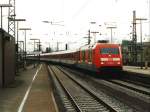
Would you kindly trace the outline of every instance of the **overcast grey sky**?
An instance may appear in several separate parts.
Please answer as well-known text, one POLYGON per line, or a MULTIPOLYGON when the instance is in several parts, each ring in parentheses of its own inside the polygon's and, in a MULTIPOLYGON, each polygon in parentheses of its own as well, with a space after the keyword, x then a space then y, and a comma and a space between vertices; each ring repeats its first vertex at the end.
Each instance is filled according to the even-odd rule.
MULTIPOLYGON (((132 11, 136 9, 137 17, 142 17, 149 19, 149 2, 150 0, 16 0, 16 11, 17 17, 15 18, 26 18, 28 22, 20 23, 20 27, 31 27, 33 31, 29 32, 32 33, 32 38, 42 38, 43 43, 51 41, 53 37, 54 42, 60 40, 58 41, 63 41, 67 42, 81 40, 81 37, 86 36, 88 29, 96 30, 101 32, 103 34, 100 36, 97 35, 97 39, 110 39, 110 32, 106 27, 113 22, 117 27, 118 28, 113 31, 116 31, 112 34, 114 35, 114 41, 117 42, 123 39, 129 39, 129 35, 128 34, 133 30, 130 28, 132 21, 132 11), (49 24, 45 24, 41 22, 45 20, 57 22, 58 21, 65 21, 61 23, 59 23, 65 25, 63 26, 52 26, 49 24), (93 25, 89 25, 91 21, 95 21, 97 24, 93 25), (69 32, 69 35, 66 35, 66 32, 69 32), (102 25, 99 28, 98 25, 102 25), (55 36, 54 34, 55 31, 55 36)), ((148 35, 149 33, 148 27, 148 23, 143 23, 143 36, 148 35)), ((9 0, 0 0, 0 3, 8 3, 9 0)), ((137 25, 138 36, 139 34, 139 25, 137 25)), ((6 11, 7 9, 4 10, 4 15, 7 15, 6 11)), ((7 23, 6 18, 4 18, 5 20, 4 19, 5 24, 7 23)), ((7 25, 5 25, 4 29, 7 29, 7 25)), ((21 40, 24 36, 20 36, 21 40)), ((20 35, 23 35, 21 31, 20 35)), ((84 42, 80 41, 80 44, 84 42)), ((148 19, 147 21, 144 22, 148 22, 148 19)))

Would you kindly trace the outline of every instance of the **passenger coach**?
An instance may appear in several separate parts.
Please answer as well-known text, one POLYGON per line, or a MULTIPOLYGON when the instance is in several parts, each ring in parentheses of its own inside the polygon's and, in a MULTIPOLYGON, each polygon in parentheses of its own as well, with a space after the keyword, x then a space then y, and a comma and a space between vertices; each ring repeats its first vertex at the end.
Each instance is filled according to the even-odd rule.
POLYGON ((122 59, 121 48, 119 44, 100 43, 99 43, 97 43, 93 45, 88 45, 81 47, 77 50, 69 51, 65 51, 55 52, 51 53, 41 54, 41 60, 54 62, 61 63, 69 65, 78 67, 84 69, 92 71, 98 72, 106 70, 122 70, 122 59))

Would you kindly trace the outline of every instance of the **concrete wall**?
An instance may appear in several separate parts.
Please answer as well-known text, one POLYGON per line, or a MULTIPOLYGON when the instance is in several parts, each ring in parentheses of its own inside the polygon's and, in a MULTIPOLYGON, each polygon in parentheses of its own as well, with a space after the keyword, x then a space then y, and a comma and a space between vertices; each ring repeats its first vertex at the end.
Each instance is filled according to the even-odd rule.
POLYGON ((0 87, 2 87, 3 80, 2 82, 3 79, 1 78, 3 78, 2 73, 2 34, 0 30, 0 87))
POLYGON ((0 87, 5 87, 10 83, 14 81, 15 75, 15 38, 11 37, 9 34, 4 31, 0 29, 0 53, 1 51, 0 56, 0 87))
POLYGON ((14 80, 15 74, 15 39, 13 38, 12 37, 10 41, 6 40, 5 39, 4 50, 4 57, 5 55, 4 61, 5 65, 4 63, 4 72, 5 70, 4 74, 5 73, 4 77, 5 81, 4 85, 5 83, 5 87, 6 86, 11 82, 14 80))

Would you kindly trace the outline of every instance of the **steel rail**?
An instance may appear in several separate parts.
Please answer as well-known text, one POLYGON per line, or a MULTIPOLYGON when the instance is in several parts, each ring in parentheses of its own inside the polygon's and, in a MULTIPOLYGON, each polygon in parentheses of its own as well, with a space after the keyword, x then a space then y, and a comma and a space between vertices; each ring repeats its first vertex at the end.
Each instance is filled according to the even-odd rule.
POLYGON ((147 88, 150 88, 150 85, 141 83, 142 82, 136 82, 131 80, 126 79, 122 80, 120 80, 128 83, 130 83, 140 86, 147 88))
POLYGON ((56 78, 63 89, 67 96, 71 101, 71 103, 74 107, 77 112, 82 112, 82 111, 74 99, 68 91, 64 86, 60 79, 58 77, 55 72, 52 68, 53 67, 48 66, 49 70, 51 70, 56 78))
POLYGON ((110 106, 99 98, 94 92, 88 89, 77 81, 70 76, 69 75, 66 71, 62 70, 59 66, 58 69, 60 70, 68 77, 77 84, 88 93, 97 101, 101 104, 105 106, 109 111, 110 109, 110 112, 117 112, 117 110, 116 110, 112 107, 110 106))
MULTIPOLYGON (((90 77, 89 75, 88 79, 97 85, 98 84, 102 85, 102 89, 108 88, 108 90, 104 91, 107 93, 106 91, 108 91, 113 97, 115 94, 116 96, 115 97, 115 98, 120 100, 121 101, 125 101, 124 104, 125 104, 132 108, 131 111, 133 108, 133 111, 138 111, 136 112, 140 111, 139 112, 144 110, 144 108, 147 112, 149 109, 149 103, 147 103, 147 101, 149 102, 146 98, 146 102, 143 100, 136 98, 137 97, 133 95, 135 94, 127 94, 127 96, 125 97, 123 97, 125 92, 124 93, 124 89, 122 92, 122 89, 115 89, 117 88, 117 84, 114 88, 114 86, 106 85, 107 83, 111 83, 109 82, 108 81, 105 85, 105 82, 103 81, 105 81, 104 79, 101 84, 101 81, 97 80, 97 78, 90 78, 90 77), (127 97, 129 97, 129 100, 126 101, 127 97), (117 94, 118 94, 117 96, 116 94, 117 94), (132 99, 133 97, 133 101, 132 99)), ((70 72, 74 74, 79 74, 77 75, 82 76, 82 75, 84 74, 83 73, 75 71, 76 70, 68 69, 69 71, 70 72)), ((126 89, 128 88, 123 88, 126 89)), ((140 94, 142 95, 141 92, 140 94)), ((66 69, 65 67, 64 69, 66 69)), ((84 77, 80 77, 82 78, 84 77)), ((129 88, 128 90, 130 90, 129 88)), ((84 75, 85 76, 85 73, 84 75)))
POLYGON ((131 90, 144 94, 150 96, 150 92, 145 91, 132 87, 118 82, 111 80, 105 80, 112 83, 113 83, 122 87, 124 87, 131 90))

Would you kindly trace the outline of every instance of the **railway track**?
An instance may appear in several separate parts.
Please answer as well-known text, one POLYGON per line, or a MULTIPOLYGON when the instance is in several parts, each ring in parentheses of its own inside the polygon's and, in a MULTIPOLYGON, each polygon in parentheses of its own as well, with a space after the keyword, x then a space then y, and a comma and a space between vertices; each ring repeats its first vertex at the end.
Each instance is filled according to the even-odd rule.
POLYGON ((146 96, 150 98, 150 89, 140 86, 134 83, 128 82, 121 80, 105 80, 109 82, 120 86, 131 90, 142 94, 145 96, 146 96))
MULTIPOLYGON (((71 104, 72 107, 65 107, 72 110, 70 111, 74 110, 78 111, 78 112, 82 111, 89 112, 105 112, 122 112, 126 110, 131 111, 129 110, 132 110, 125 106, 120 105, 122 104, 113 103, 116 101, 109 98, 105 95, 103 93, 99 94, 98 94, 90 89, 89 87, 88 89, 88 85, 84 86, 86 85, 82 83, 77 81, 77 80, 69 75, 64 69, 60 68, 53 67, 49 67, 50 71, 52 71, 53 74, 55 74, 56 78, 67 95, 68 99, 70 100, 71 104), (120 107, 125 107, 124 109, 120 107)), ((71 110, 67 110, 69 111, 71 110)))
POLYGON ((150 83, 149 79, 150 81, 150 76, 148 75, 147 75, 136 73, 129 72, 123 71, 121 75, 122 75, 122 78, 128 82, 135 83, 137 85, 139 85, 145 87, 150 88, 150 83))
POLYGON ((96 112, 98 111, 105 112, 103 111, 108 112, 116 112, 116 110, 115 109, 111 107, 107 104, 99 99, 96 95, 89 90, 85 88, 74 80, 69 77, 63 72, 59 70, 59 69, 55 67, 51 67, 50 69, 52 70, 53 74, 55 74, 56 78, 65 92, 73 107, 66 107, 70 110, 68 111, 76 110, 78 112, 83 112, 81 111, 89 112, 87 111, 91 112, 89 111, 96 112), (73 108, 75 109, 72 109, 73 108))
POLYGON ((85 82, 88 81, 88 84, 96 87, 98 92, 101 90, 108 94, 109 95, 113 96, 117 99, 123 102, 131 107, 135 110, 138 111, 149 112, 150 108, 149 106, 150 104, 150 91, 149 86, 147 83, 145 86, 145 84, 133 81, 120 79, 99 79, 91 77, 88 76, 90 75, 84 75, 86 74, 82 73, 72 70, 65 68, 65 69, 69 70, 70 73, 75 74, 79 74, 73 77, 77 77, 82 80, 84 77, 85 82))
MULTIPOLYGON (((129 83, 124 83, 123 81, 117 80, 102 80, 100 81, 96 79, 94 79, 92 80, 96 83, 97 81, 97 84, 102 85, 108 90, 107 88, 111 89, 108 91, 110 95, 110 92, 118 94, 119 97, 115 96, 115 97, 121 101, 122 101, 134 108, 136 110, 144 112, 149 112, 150 108, 150 94, 149 89, 141 87, 142 86, 133 85, 129 83)), ((113 93, 112 95, 114 95, 113 93)))
POLYGON ((147 84, 140 82, 127 79, 121 79, 122 81, 136 85, 141 86, 148 89, 150 88, 150 84, 147 84))
MULTIPOLYGON (((131 90, 139 94, 141 94, 146 97, 147 97, 148 100, 150 97, 150 85, 135 81, 131 80, 123 79, 115 79, 111 78, 113 79, 109 78, 111 79, 107 78, 109 79, 105 78, 107 79, 100 80, 107 83, 111 83, 116 85, 119 86, 120 86, 129 90, 131 90)), ((99 83, 100 83, 99 80, 100 79, 93 79, 96 81, 99 83)))

